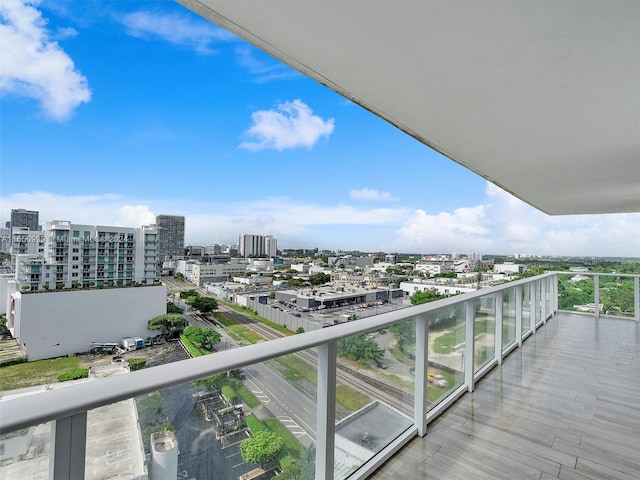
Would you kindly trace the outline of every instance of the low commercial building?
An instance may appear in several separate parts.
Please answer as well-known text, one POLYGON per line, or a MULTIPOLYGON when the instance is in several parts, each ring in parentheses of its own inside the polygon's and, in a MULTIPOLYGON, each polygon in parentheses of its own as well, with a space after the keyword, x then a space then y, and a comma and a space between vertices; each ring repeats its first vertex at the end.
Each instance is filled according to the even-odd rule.
POLYGON ((516 274, 520 274, 526 272, 527 269, 526 265, 513 263, 514 262, 504 262, 506 263, 496 264, 493 267, 493 271, 497 273, 516 274))
POLYGON ((191 275, 184 277, 196 285, 202 286, 206 283, 227 282, 235 275, 247 272, 247 264, 236 263, 216 264, 205 264, 197 263, 192 265, 191 275))
POLYGON ((395 298, 402 298, 403 294, 402 290, 398 288, 380 289, 363 288, 350 285, 348 286, 333 286, 324 286, 298 290, 290 290, 276 291, 275 296, 276 301, 287 304, 294 305, 302 310, 310 309, 334 308, 338 307, 385 300, 389 300, 395 298))

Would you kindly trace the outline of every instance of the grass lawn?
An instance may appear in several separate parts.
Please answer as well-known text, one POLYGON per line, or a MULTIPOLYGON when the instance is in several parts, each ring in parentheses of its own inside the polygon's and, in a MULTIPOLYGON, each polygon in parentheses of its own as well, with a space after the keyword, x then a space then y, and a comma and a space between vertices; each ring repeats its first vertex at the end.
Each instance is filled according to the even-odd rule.
POLYGON ((61 358, 35 361, 4 367, 0 369, 0 391, 22 388, 53 383, 57 383, 57 377, 58 375, 81 367, 79 360, 74 357, 59 357, 61 358))
POLYGON ((243 342, 246 344, 252 344, 256 343, 260 340, 264 340, 264 337, 256 333, 252 330, 238 323, 234 320, 221 312, 214 312, 214 317, 216 321, 224 327, 226 332, 235 340, 239 342, 243 342))
POLYGON ((293 456, 297 458, 301 455, 303 449, 302 445, 290 431, 276 419, 265 419, 264 422, 268 429, 275 433, 282 438, 284 444, 284 448, 293 456))
MULTIPOLYGON (((317 369, 294 355, 288 355, 283 357, 279 357, 275 359, 277 370, 281 373, 292 383, 298 385, 302 390, 309 391, 300 384, 306 382, 314 386, 317 385, 317 369)), ((371 402, 370 398, 342 384, 338 384, 336 390, 336 400, 337 404, 350 411, 355 411, 371 402)), ((315 392, 308 392, 313 393, 315 397, 315 392)))
POLYGON ((255 408, 259 406, 260 402, 255 396, 239 379, 231 377, 226 377, 220 380, 219 385, 222 387, 228 386, 226 387, 232 388, 236 395, 240 397, 246 405, 250 408, 255 408))
MULTIPOLYGON (((464 333, 465 325, 461 324, 454 330, 436 338, 434 341, 434 349, 436 353, 448 354, 452 352, 455 345, 464 341, 465 331, 464 333)), ((495 328, 495 323, 493 319, 489 320, 476 320, 474 326, 475 334, 478 335, 482 333, 493 332, 495 328)))
POLYGON ((236 311, 237 312, 250 317, 272 328, 288 335, 291 335, 293 332, 286 327, 278 324, 267 319, 259 315, 249 308, 230 303, 225 302, 224 305, 236 311))

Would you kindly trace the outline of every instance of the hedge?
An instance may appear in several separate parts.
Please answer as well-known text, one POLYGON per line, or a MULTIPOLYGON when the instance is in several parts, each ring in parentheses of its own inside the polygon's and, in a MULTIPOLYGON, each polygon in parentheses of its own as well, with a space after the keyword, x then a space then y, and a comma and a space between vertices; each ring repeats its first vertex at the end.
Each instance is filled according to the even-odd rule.
POLYGON ((252 434, 254 434, 260 431, 264 431, 268 430, 266 426, 253 414, 251 414, 246 417, 246 421, 247 427, 251 430, 252 434))
POLYGON ((60 382, 69 381, 88 377, 89 369, 87 368, 79 368, 74 370, 60 374, 56 379, 60 382))

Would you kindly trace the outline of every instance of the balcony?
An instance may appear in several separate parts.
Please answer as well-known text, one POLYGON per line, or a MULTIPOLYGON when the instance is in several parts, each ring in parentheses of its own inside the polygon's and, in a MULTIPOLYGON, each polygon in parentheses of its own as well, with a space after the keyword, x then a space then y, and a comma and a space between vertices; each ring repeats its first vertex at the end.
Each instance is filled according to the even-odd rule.
MULTIPOLYGON (((640 420, 637 398, 640 391, 640 337, 638 276, 634 276, 635 320, 569 313, 557 313, 558 274, 552 273, 328 328, 140 371, 3 401, 2 435, 27 429, 50 433, 56 447, 51 457, 54 478, 92 478, 100 448, 111 448, 96 441, 95 418, 104 418, 104 411, 157 391, 171 388, 173 403, 182 394, 182 407, 195 412, 205 409, 198 398, 206 393, 191 381, 242 368, 249 374, 241 383, 255 391, 261 381, 276 385, 257 394, 274 417, 297 424, 302 446, 316 445, 315 477, 320 479, 395 478, 552 478, 638 478, 640 466, 635 447, 640 420), (378 380, 375 387, 364 381, 356 405, 346 405, 343 400, 344 389, 355 389, 354 375, 337 355, 339 341, 356 335, 394 328, 405 332, 407 350, 415 353, 414 381, 400 386, 378 380), (294 388, 286 381, 295 362, 314 366, 315 377, 299 382, 294 388), (279 390, 288 392, 278 399, 279 390)), ((203 468, 200 460, 186 456, 194 463, 181 465, 190 472, 203 468)))

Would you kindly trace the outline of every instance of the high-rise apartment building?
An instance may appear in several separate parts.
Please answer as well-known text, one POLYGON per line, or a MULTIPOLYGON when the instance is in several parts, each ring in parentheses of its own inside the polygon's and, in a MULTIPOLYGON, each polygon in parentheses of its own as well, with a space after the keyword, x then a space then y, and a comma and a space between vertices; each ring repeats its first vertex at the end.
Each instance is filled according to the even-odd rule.
POLYGON ((156 226, 158 230, 158 257, 159 261, 163 261, 166 256, 180 256, 184 255, 185 216, 165 215, 158 215, 156 218, 156 226))
POLYGON ((246 258, 251 256, 255 257, 259 257, 263 256, 272 258, 277 256, 277 241, 273 236, 268 235, 239 234, 239 255, 246 258))
POLYGON ((43 290, 59 288, 117 286, 133 285, 134 283, 153 284, 156 277, 157 245, 157 229, 153 226, 145 226, 141 228, 133 228, 81 225, 73 224, 68 221, 52 221, 47 223, 43 231, 39 232, 13 230, 14 242, 12 248, 16 259, 15 263, 16 277, 22 289, 43 290), (23 248, 29 253, 16 253, 23 248), (34 245, 38 253, 33 251, 34 245))
POLYGON ((11 228, 21 227, 25 227, 31 231, 38 231, 39 216, 39 212, 22 209, 11 209, 11 228))

